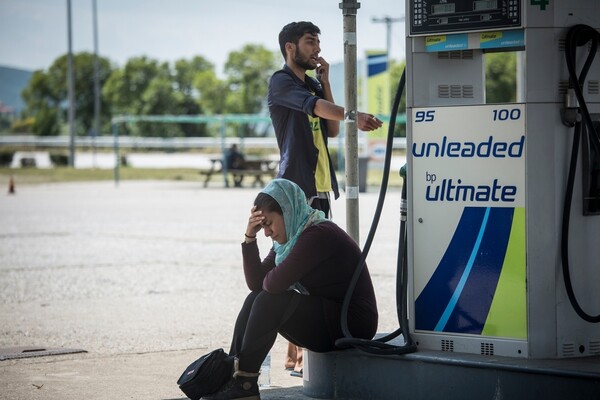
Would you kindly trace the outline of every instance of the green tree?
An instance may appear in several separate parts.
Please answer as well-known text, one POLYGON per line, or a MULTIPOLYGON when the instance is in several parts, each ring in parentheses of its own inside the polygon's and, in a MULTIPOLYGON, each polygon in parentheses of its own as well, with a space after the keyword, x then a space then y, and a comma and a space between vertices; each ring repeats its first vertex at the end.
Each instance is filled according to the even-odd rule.
MULTIPOLYGON (((214 74, 214 65, 201 56, 197 56, 190 60, 181 59, 175 62, 174 67, 174 78, 176 91, 179 95, 177 110, 178 114, 189 115, 204 114, 208 112, 208 107, 201 99, 201 94, 195 85, 198 76, 206 74, 214 74)), ((186 137, 207 136, 208 132, 205 124, 179 124, 180 128, 186 137)), ((215 90, 213 96, 219 98, 223 94, 215 90)))
MULTIPOLYGON (((184 60, 177 60, 172 70, 168 63, 161 63, 145 57, 137 57, 129 60, 123 68, 114 72, 105 85, 104 91, 105 97, 111 102, 113 115, 133 115, 137 116, 152 115, 195 115, 202 114, 202 108, 198 100, 198 94, 194 87, 195 77, 197 70, 213 69, 212 65, 201 57, 196 57, 190 61, 184 60)), ((141 122, 131 126, 119 127, 121 134, 161 137, 201 136, 207 136, 206 126, 202 124, 190 124, 147 122, 141 122)))
MULTIPOLYGON (((393 107, 394 99, 396 95, 401 77, 406 65, 406 61, 398 62, 392 60, 389 66, 390 76, 391 94, 390 99, 391 103, 391 107, 393 107)), ((397 117, 406 113, 406 86, 405 84, 403 91, 399 107, 397 113, 397 117)), ((397 122, 394 131, 394 137, 406 137, 406 124, 397 122)))
MULTIPOLYGON (((236 113, 251 114, 258 113, 264 109, 267 95, 268 81, 273 72, 278 68, 276 61, 279 57, 273 52, 260 45, 247 44, 241 50, 230 53, 224 69, 231 94, 227 99, 226 108, 229 113, 236 113)), ((243 129, 244 136, 255 136, 256 125, 246 124, 243 129)))
POLYGON ((34 123, 35 122, 33 117, 26 117, 21 119, 17 119, 13 121, 10 127, 10 132, 13 133, 31 133, 32 131, 32 127, 34 123))
MULTIPOLYGON (((174 89, 172 81, 161 77, 156 77, 151 80, 149 85, 142 95, 141 102, 142 107, 140 111, 140 115, 172 115, 176 116, 187 115, 196 115, 200 114, 200 107, 192 98, 174 89)), ((141 123, 140 127, 144 136, 168 137, 195 136, 206 136, 204 124, 162 123, 141 123)))
POLYGON ((209 114, 223 114, 227 112, 227 100, 232 93, 226 82, 219 80, 214 71, 215 70, 207 70, 196 73, 193 85, 197 94, 197 99, 204 111, 209 114))
POLYGON ((33 123, 30 129, 35 133, 42 136, 55 136, 60 134, 60 128, 59 121, 60 117, 58 116, 59 112, 58 107, 53 107, 46 104, 42 104, 37 110, 33 123))
MULTIPOLYGON (((160 64, 155 60, 148 59, 147 57, 136 57, 128 60, 124 67, 114 71, 107 81, 103 88, 103 96, 109 102, 112 116, 121 115, 144 115, 144 106, 143 102, 144 94, 150 85, 150 82, 154 79, 161 76, 165 79, 169 80, 169 73, 168 64, 160 64)), ((142 132, 146 132, 147 124, 128 125, 120 128, 121 134, 131 134, 138 135, 142 132)))
POLYGON ((49 85, 47 73, 42 70, 34 71, 26 88, 23 90, 22 97, 25 102, 26 107, 23 113, 26 118, 28 116, 33 118, 33 123, 31 126, 33 133, 44 136, 57 135, 60 131, 60 124, 58 112, 60 104, 60 99, 58 94, 54 94, 49 85), (55 110, 51 113, 49 110, 55 110))
MULTIPOLYGON (((33 125, 34 133, 42 135, 53 135, 58 133, 60 129, 59 116, 63 122, 67 120, 68 97, 67 76, 68 55, 63 55, 55 60, 47 71, 40 70, 35 72, 23 93, 23 98, 26 104, 25 115, 33 116, 36 120, 33 125)), ((75 118, 75 132, 79 135, 87 135, 93 126, 94 112, 94 57, 92 53, 82 52, 73 55, 74 96, 75 118)), ((99 56, 99 80, 101 87, 113 71, 109 60, 99 56)), ((110 116, 106 102, 102 100, 102 122, 107 125, 110 116)))
POLYGON ((174 78, 177 90, 186 95, 192 97, 198 97, 194 83, 197 75, 209 71, 214 71, 214 65, 201 56, 197 56, 190 60, 180 59, 175 62, 174 67, 174 78))
POLYGON ((504 103, 516 101, 516 86, 517 88, 516 77, 516 52, 500 52, 496 53, 485 53, 486 89, 486 103, 504 103))

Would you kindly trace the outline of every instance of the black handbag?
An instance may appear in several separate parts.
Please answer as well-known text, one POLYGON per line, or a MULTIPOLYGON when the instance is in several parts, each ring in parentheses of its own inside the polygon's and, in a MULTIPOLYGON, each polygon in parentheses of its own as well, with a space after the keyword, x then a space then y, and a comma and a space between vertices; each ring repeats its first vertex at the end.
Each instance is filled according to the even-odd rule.
MULTIPOLYGON (((230 356, 221 348, 209 353, 201 357, 188 366, 177 382, 181 390, 192 400, 199 400, 202 396, 214 393, 220 389, 233 375, 234 356, 230 356)), ((282 324, 290 318, 300 302, 302 296, 296 295, 290 299, 289 305, 284 314, 281 321, 282 324)))
POLYGON ((202 396, 214 393, 233 376, 233 365, 234 357, 230 356, 221 348, 204 355, 195 361, 187 367, 177 382, 180 388, 187 397, 192 400, 199 400, 202 396))

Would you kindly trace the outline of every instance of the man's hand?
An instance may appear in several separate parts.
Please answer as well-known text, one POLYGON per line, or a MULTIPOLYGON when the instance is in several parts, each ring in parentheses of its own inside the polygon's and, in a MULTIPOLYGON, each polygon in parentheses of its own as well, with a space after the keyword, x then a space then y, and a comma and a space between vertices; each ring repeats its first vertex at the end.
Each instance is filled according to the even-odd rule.
MULTIPOLYGON (((324 99, 320 99, 315 103, 314 114, 325 119, 335 121, 342 121, 345 116, 345 112, 344 108, 324 99)), ((356 118, 357 127, 362 131, 371 131, 380 128, 384 123, 373 115, 357 111, 356 118)))
POLYGON ((316 77, 321 83, 328 82, 329 82, 329 71, 330 67, 329 65, 323 57, 318 57, 316 62, 320 65, 316 68, 315 73, 316 77))
POLYGON ((371 131, 380 128, 383 124, 383 122, 374 116, 375 115, 359 112, 357 114, 357 127, 362 131, 371 131))

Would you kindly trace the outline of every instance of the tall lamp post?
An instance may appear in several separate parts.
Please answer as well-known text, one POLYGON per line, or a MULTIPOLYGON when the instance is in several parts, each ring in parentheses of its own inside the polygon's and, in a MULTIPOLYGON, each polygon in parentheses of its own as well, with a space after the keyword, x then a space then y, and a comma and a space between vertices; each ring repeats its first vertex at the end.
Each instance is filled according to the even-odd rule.
POLYGON ((94 47, 94 66, 93 64, 94 72, 94 123, 92 133, 93 164, 94 169, 96 166, 96 137, 100 132, 100 113, 101 109, 100 96, 100 85, 99 81, 100 77, 99 59, 98 52, 98 37, 97 14, 97 0, 92 0, 93 13, 94 47))
POLYGON ((404 21, 404 17, 393 18, 388 16, 385 16, 381 18, 372 17, 372 22, 377 23, 386 23, 386 53, 388 62, 388 66, 389 64, 391 44, 391 28, 393 23, 400 22, 404 21))
POLYGON ((345 162, 346 180, 346 232, 359 244, 359 209, 358 196, 359 190, 358 157, 357 104, 357 54, 356 19, 357 11, 360 7, 360 3, 355 0, 345 0, 338 4, 343 14, 344 64, 345 90, 345 110, 344 123, 346 164, 345 162))
POLYGON ((68 68, 67 72, 68 96, 69 107, 68 112, 69 129, 70 137, 69 166, 74 168, 75 164, 75 129, 74 124, 75 116, 74 93, 73 61, 72 46, 72 30, 71 7, 71 0, 67 0, 67 13, 68 35, 68 68))

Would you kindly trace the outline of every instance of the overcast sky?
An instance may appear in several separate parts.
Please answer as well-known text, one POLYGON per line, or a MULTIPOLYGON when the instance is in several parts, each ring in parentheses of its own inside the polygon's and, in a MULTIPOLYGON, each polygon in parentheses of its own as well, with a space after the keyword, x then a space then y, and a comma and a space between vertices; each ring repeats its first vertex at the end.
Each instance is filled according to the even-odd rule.
MULTIPOLYGON (((99 53, 121 67, 131 57, 144 55, 160 61, 169 61, 201 55, 215 65, 217 73, 221 75, 223 65, 230 52, 240 50, 246 43, 261 44, 274 51, 278 51, 277 36, 284 24, 294 21, 309 20, 321 28, 321 55, 330 63, 343 62, 343 16, 339 6, 341 0, 97 0, 99 53)), ((67 28, 67 0, 0 0, 0 65, 31 70, 48 68, 55 59, 68 51, 67 28)), ((386 50, 386 24, 372 22, 373 18, 393 17, 398 18, 404 17, 405 0, 362 0, 357 16, 357 45, 358 59, 363 58, 366 50, 386 50)), ((72 0, 72 29, 73 51, 94 51, 92 0, 72 0)), ((404 59, 404 21, 391 24, 391 57, 397 60, 404 59)))

